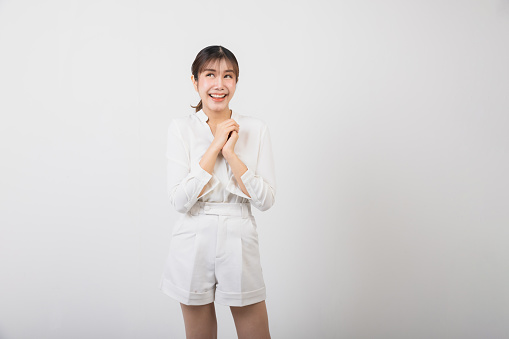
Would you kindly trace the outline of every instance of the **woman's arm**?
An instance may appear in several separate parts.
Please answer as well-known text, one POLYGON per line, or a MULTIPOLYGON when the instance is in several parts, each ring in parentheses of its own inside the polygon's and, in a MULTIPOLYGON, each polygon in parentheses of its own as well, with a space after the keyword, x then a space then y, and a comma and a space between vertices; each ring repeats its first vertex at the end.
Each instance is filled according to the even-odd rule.
POLYGON ((248 170, 247 166, 241 161, 235 153, 228 154, 227 152, 227 154, 223 154, 225 158, 229 164, 232 171, 242 192, 248 196, 250 198, 251 198, 242 180, 241 179, 242 175, 248 170))
POLYGON ((238 157, 233 151, 225 153, 223 149, 223 154, 230 165, 234 176, 230 181, 226 187, 227 190, 233 193, 244 197, 250 200, 253 206, 262 211, 268 210, 275 203, 276 187, 276 181, 275 168, 270 134, 267 126, 264 126, 257 158, 257 168, 248 168, 238 157), (234 180, 238 183, 236 186, 234 180))
MULTIPOLYGON (((217 147, 214 143, 211 143, 211 144, 203 156, 199 163, 202 168, 209 173, 212 174, 214 169, 216 160, 219 153, 221 149, 217 147)), ((199 199, 202 195, 206 190, 206 186, 205 186, 200 193, 198 197, 199 199)))
POLYGON ((199 162, 192 164, 189 155, 189 151, 176 122, 173 119, 168 128, 167 153, 167 192, 171 203, 178 212, 186 214, 196 202, 200 196, 204 195, 212 191, 219 183, 218 179, 201 166, 202 165, 208 169, 211 161, 216 162, 210 159, 214 157, 214 148, 208 150, 199 162))

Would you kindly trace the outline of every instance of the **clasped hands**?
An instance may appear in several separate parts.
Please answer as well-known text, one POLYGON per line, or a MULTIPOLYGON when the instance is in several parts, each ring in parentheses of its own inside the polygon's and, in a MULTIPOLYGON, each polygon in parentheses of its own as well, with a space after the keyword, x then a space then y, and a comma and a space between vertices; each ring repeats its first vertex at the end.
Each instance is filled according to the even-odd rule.
POLYGON ((239 127, 238 123, 234 120, 230 118, 216 125, 215 135, 212 143, 222 154, 225 159, 228 160, 228 158, 235 155, 234 148, 237 141, 239 137, 239 127))

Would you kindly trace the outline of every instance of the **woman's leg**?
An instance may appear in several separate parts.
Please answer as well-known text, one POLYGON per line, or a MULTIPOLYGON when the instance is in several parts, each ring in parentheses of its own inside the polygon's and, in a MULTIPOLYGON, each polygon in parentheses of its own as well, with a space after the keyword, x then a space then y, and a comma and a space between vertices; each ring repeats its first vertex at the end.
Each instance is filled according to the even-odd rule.
POLYGON ((230 308, 234 319, 238 337, 240 339, 270 339, 267 311, 265 301, 262 301, 248 306, 238 307, 231 306, 230 308))
POLYGON ((185 305, 181 303, 181 306, 185 324, 186 336, 187 339, 217 339, 217 322, 214 305, 213 302, 205 305, 193 306, 185 305))

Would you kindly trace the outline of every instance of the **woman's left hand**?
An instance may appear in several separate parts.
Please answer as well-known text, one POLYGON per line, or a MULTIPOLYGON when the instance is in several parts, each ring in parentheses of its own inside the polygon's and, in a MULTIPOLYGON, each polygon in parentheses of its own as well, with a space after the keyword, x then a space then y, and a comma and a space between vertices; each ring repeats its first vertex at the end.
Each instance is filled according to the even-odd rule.
POLYGON ((224 145, 222 149, 222 153, 224 157, 235 154, 234 149, 236 143, 239 137, 239 136, 238 132, 234 130, 235 131, 232 131, 231 135, 227 141, 224 145))

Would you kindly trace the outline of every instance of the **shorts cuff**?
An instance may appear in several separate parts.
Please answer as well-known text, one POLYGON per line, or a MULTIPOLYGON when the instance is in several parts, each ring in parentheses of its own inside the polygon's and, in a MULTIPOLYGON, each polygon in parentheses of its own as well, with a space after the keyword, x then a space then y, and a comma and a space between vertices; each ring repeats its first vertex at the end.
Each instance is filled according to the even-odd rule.
POLYGON ((266 299, 266 288, 264 287, 257 290, 241 293, 229 293, 221 291, 216 288, 215 297, 215 301, 220 304, 228 306, 245 306, 260 302, 266 299))
POLYGON ((161 291, 170 297, 186 305, 203 305, 208 304, 214 301, 214 289, 201 293, 196 293, 187 291, 172 284, 163 278, 160 283, 160 287, 161 291))

